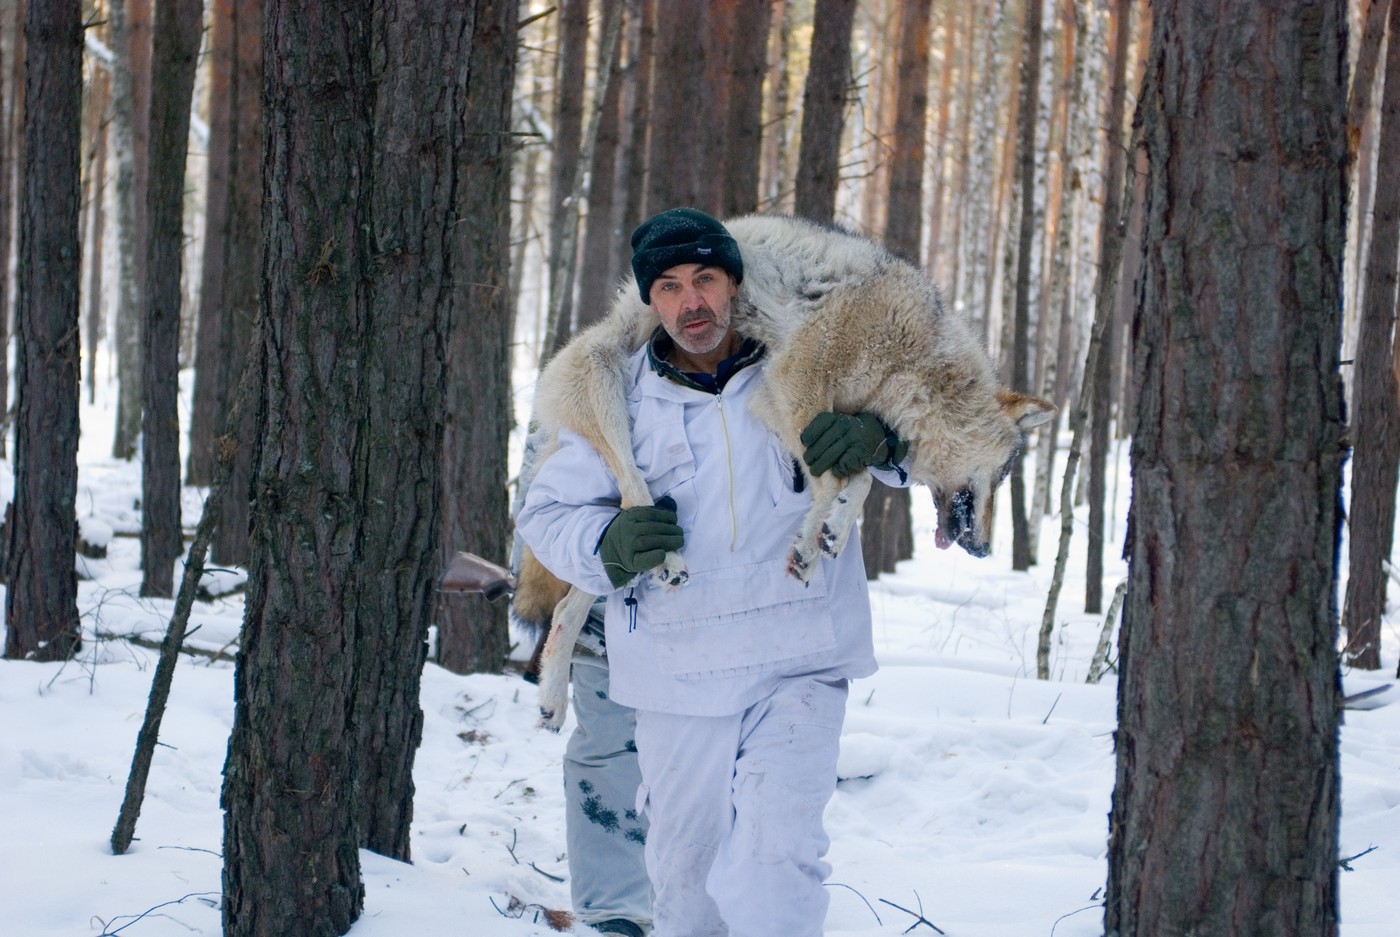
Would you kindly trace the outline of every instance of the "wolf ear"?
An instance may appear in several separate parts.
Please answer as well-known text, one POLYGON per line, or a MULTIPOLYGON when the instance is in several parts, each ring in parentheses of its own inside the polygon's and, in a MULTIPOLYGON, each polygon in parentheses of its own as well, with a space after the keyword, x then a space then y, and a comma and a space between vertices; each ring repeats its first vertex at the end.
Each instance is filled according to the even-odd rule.
POLYGON ((1003 412, 1016 423, 1019 429, 1025 431, 1045 423, 1052 419, 1057 408, 1052 404, 1039 398, 1003 389, 997 391, 997 399, 1003 412))

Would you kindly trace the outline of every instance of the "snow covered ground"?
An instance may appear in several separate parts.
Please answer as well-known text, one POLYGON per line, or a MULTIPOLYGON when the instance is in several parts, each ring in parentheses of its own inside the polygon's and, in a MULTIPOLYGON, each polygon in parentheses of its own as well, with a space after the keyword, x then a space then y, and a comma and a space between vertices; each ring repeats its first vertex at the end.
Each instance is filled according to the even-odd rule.
MULTIPOLYGON (((853 686, 845 731, 840 784, 826 816, 833 843, 829 935, 933 934, 918 914, 954 937, 1088 937, 1100 934, 1115 711, 1113 676, 1094 686, 1083 682, 1103 620, 1083 613, 1083 537, 1077 539, 1055 632, 1051 682, 1034 680, 1036 641, 1059 525, 1046 523, 1036 567, 1026 574, 1009 570, 1009 520, 1002 510, 995 555, 983 561, 934 548, 930 498, 916 490, 916 556, 871 588, 880 673, 853 686)), ((0 662, 0 897, 5 933, 34 937, 115 934, 137 937, 220 933, 221 771, 233 715, 231 662, 181 657, 134 844, 127 855, 112 856, 109 846, 157 654, 119 635, 160 639, 174 603, 137 598, 138 466, 108 460, 110 413, 87 411, 78 511, 114 529, 109 558, 88 562, 79 594, 85 634, 81 658, 62 665, 0 662)), ((560 762, 564 738, 535 729, 534 689, 515 676, 456 676, 430 664, 423 680, 425 739, 417 759, 412 865, 361 853, 367 901, 353 937, 472 934, 483 937, 527 937, 551 933, 540 910, 568 908, 560 762)), ((1341 876, 1342 937, 1391 937, 1400 911, 1400 704, 1347 712, 1342 737, 1342 856, 1360 855, 1341 876)), ((216 652, 236 640, 243 604, 237 595, 196 605, 189 644, 216 652)), ((1348 693, 1394 681, 1400 629, 1387 622, 1383 671, 1345 676, 1348 693)), ((1119 545, 1129 492, 1122 452, 1110 543, 1119 545)), ((1125 572, 1114 545, 1107 556, 1106 597, 1125 572)), ((199 517, 199 494, 190 490, 184 504, 187 525, 199 517)), ((0 491, 8 498, 8 465, 0 462, 0 491)), ((1400 700, 1394 687, 1377 700, 1400 700)))

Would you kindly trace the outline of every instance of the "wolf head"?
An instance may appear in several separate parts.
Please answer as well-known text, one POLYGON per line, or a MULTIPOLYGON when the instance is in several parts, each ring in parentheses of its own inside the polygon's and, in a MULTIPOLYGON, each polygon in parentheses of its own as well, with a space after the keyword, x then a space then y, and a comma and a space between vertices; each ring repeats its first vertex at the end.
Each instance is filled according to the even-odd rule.
POLYGON ((1027 431, 1052 419, 1056 408, 1043 400, 1002 389, 978 406, 975 401, 963 401, 953 419, 946 421, 935 436, 913 432, 911 447, 914 456, 910 472, 914 480, 927 484, 932 492, 938 517, 936 544, 942 550, 956 543, 973 556, 982 557, 989 553, 996 491, 1010 472, 1013 462, 1025 445, 1027 431))

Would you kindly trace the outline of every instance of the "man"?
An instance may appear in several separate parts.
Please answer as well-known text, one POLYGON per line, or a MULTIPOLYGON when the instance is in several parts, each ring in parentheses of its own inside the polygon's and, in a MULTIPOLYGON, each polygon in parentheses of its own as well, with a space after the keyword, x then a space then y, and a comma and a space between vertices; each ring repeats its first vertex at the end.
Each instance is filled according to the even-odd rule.
MULTIPOLYGON (((744 272, 738 245, 718 221, 694 209, 672 209, 645 221, 632 236, 637 287, 658 317, 659 327, 624 375, 635 459, 658 505, 618 511, 619 493, 601 458, 580 436, 561 429, 558 451, 544 463, 530 488, 518 521, 521 535, 549 570, 587 592, 607 596, 606 634, 613 701, 635 709, 641 786, 636 800, 650 823, 645 856, 654 892, 654 937, 819 937, 826 913, 827 840, 821 816, 835 788, 837 751, 849 680, 875 671, 868 598, 857 537, 837 559, 823 559, 807 585, 786 575, 787 551, 810 501, 796 464, 747 406, 764 379, 765 349, 733 328, 732 305, 744 272), (682 550, 691 578, 671 591, 643 575, 669 550, 682 550)), ((873 414, 820 414, 802 435, 809 471, 848 474, 870 466, 882 480, 897 483, 905 447, 873 414)))

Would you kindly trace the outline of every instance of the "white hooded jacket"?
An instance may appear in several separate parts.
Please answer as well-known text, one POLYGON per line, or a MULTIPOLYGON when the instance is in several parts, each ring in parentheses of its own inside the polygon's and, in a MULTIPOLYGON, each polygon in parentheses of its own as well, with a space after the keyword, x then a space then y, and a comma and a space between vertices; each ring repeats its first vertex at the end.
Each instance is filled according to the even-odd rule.
MULTIPOLYGON (((607 596, 606 633, 613 700, 634 708, 689 715, 726 715, 739 712, 766 696, 780 679, 814 672, 855 679, 875 672, 868 594, 858 536, 853 535, 839 558, 822 558, 807 586, 785 573, 788 549, 811 496, 797 489, 797 466, 773 433, 750 412, 749 403, 766 370, 762 360, 733 374, 718 395, 683 386, 654 372, 645 347, 629 359, 627 406, 632 423, 634 457, 654 499, 667 495, 675 499, 690 579, 683 587, 668 591, 645 574, 618 590, 611 585, 597 551, 599 540, 618 510, 619 490, 600 456, 577 434, 561 429, 558 450, 547 459, 532 482, 517 521, 519 533, 546 568, 584 591, 607 596)), ((879 479, 899 485, 894 473, 876 472, 879 479)))

